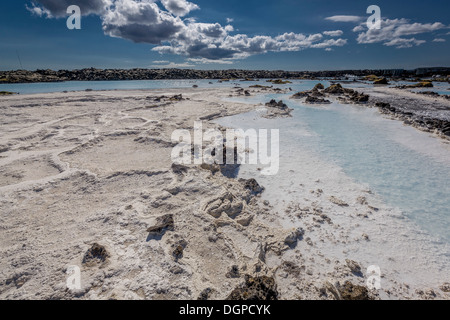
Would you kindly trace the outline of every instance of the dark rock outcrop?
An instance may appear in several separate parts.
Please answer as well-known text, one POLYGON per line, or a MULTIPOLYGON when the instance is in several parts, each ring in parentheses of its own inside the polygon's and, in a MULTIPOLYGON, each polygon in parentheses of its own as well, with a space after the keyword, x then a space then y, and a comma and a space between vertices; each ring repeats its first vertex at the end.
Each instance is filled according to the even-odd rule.
MULTIPOLYGON (((104 69, 89 68, 78 70, 40 70, 30 71, 24 70, 4 71, 0 71, 0 83, 19 83, 42 82, 77 81, 98 81, 121 80, 147 80, 196 79, 221 79, 222 82, 233 79, 315 79, 324 77, 344 80, 349 74, 363 78, 368 75, 372 82, 382 77, 396 76, 398 78, 409 78, 414 77, 419 74, 424 77, 438 74, 444 77, 450 74, 450 68, 440 68, 409 70, 354 70, 320 71, 313 72, 307 71, 279 71, 257 70, 201 70, 179 69, 104 69)), ((274 83, 281 84, 289 83, 289 80, 272 80, 274 83)))
POLYGON ((346 281, 343 286, 339 286, 339 291, 342 298, 342 300, 372 300, 374 299, 369 296, 369 292, 367 288, 362 286, 352 284, 351 282, 347 281, 346 281))
POLYGON ((105 262, 109 255, 108 254, 104 246, 102 246, 96 243, 94 243, 85 254, 81 263, 89 265, 92 264, 99 262, 105 262))
POLYGON ((244 184, 244 188, 251 191, 252 194, 255 195, 261 194, 265 189, 264 187, 260 186, 256 180, 252 178, 247 180, 245 179, 240 179, 239 181, 244 184))
POLYGON ((268 103, 265 104, 268 108, 268 112, 265 118, 288 117, 291 117, 291 113, 293 110, 288 107, 283 101, 278 101, 272 100, 268 103))
POLYGON ((313 92, 315 90, 324 90, 325 88, 323 84, 319 83, 313 88, 313 92))
POLYGON ((296 93, 292 96, 290 97, 293 99, 303 99, 301 98, 309 97, 309 93, 311 92, 308 91, 305 91, 296 93))
POLYGON ((245 283, 241 286, 235 288, 227 298, 226 300, 244 300, 263 301, 278 300, 278 293, 276 284, 274 278, 265 276, 257 277, 246 275, 245 278, 245 283))
POLYGON ((308 96, 305 101, 305 103, 310 104, 331 104, 331 101, 321 98, 310 96, 308 96))
POLYGON ((388 85, 389 83, 387 79, 385 78, 380 78, 382 79, 375 80, 373 84, 376 85, 388 85))
POLYGON ((324 90, 325 93, 335 95, 342 95, 346 93, 344 89, 341 84, 337 83, 338 84, 333 84, 329 87, 324 90))

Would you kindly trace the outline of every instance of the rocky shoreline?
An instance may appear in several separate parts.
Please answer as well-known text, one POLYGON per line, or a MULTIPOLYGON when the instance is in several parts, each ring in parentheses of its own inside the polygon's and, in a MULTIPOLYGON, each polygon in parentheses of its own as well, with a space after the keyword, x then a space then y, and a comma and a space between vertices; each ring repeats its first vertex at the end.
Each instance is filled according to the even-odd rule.
POLYGON ((306 98, 305 103, 310 104, 328 104, 332 102, 322 97, 336 97, 339 102, 349 104, 360 104, 378 108, 380 112, 387 115, 404 122, 405 125, 410 125, 420 130, 427 132, 435 133, 445 139, 450 139, 450 105, 447 101, 450 99, 435 93, 426 92, 419 94, 409 92, 399 96, 401 92, 401 88, 383 90, 383 95, 379 96, 380 89, 377 90, 376 95, 370 95, 351 89, 342 87, 338 82, 325 89, 320 83, 314 89, 294 94, 290 99, 301 99, 306 98), (388 90, 396 90, 395 92, 388 90))
MULTIPOLYGON (((416 77, 419 73, 422 76, 432 76, 434 72, 423 72, 419 69, 411 70, 351 70, 329 71, 286 71, 278 70, 274 71, 264 70, 202 70, 180 69, 144 69, 140 68, 130 69, 104 69, 88 68, 77 70, 40 70, 30 71, 26 70, 0 71, 0 83, 25 83, 48 82, 77 81, 102 81, 125 80, 149 80, 212 79, 304 79, 331 78, 340 78, 345 79, 350 75, 363 78, 368 76, 406 78, 416 77)), ((450 68, 443 68, 443 70, 439 70, 440 75, 450 75, 450 68)))

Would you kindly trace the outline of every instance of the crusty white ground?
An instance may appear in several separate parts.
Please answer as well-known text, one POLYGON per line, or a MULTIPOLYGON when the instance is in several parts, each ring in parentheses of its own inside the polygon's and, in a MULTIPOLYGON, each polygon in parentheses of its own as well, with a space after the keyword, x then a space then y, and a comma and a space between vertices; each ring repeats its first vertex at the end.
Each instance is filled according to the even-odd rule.
MULTIPOLYGON (((233 89, 185 89, 179 90, 86 92, 45 94, 5 97, 0 100, 0 299, 196 299, 205 288, 212 288, 210 299, 224 299, 243 279, 226 276, 233 265, 237 265, 241 273, 273 275, 277 281, 281 299, 331 299, 331 294, 323 294, 327 282, 350 280, 356 284, 364 284, 365 279, 352 274, 343 259, 336 259, 332 252, 337 242, 341 251, 346 242, 341 239, 353 237, 350 226, 335 224, 328 238, 312 239, 313 247, 306 242, 313 227, 315 214, 304 213, 309 222, 292 224, 303 227, 305 234, 297 247, 286 246, 285 239, 294 231, 286 223, 286 215, 257 197, 252 197, 239 181, 227 178, 196 166, 190 166, 186 172, 176 173, 171 168, 172 132, 176 129, 192 129, 194 121, 204 117, 211 119, 251 111, 255 106, 222 101, 233 89), (156 218, 172 212, 175 219, 175 230, 166 232, 162 237, 148 236, 147 228, 154 225, 156 218), (110 255, 106 262, 88 266, 82 264, 83 256, 94 242, 104 246, 110 255), (72 292, 66 288, 66 268, 74 264, 81 268, 82 290, 72 292), (213 204, 225 205, 232 198, 232 204, 244 208, 231 217, 224 213, 218 218, 211 215, 213 204), (315 269, 314 254, 320 254, 320 265, 329 260, 333 267, 328 275, 319 276, 315 269), (180 93, 189 100, 155 102, 152 97, 164 95, 171 96, 180 93), (182 239, 186 245, 183 257, 177 261, 171 253, 182 239), (319 246, 313 246, 318 240, 324 242, 319 246), (295 268, 285 267, 289 261, 295 268)), ((299 204, 305 212, 320 208, 327 215, 345 210, 328 199, 339 192, 315 182, 327 179, 311 165, 311 172, 302 186, 317 202, 306 199, 299 204), (322 188, 324 195, 309 192, 322 188)), ((380 292, 382 298, 430 298, 430 288, 409 288, 403 284, 390 295, 380 292)), ((363 220, 358 214, 370 212, 368 205, 358 203, 349 192, 345 214, 363 220)), ((447 294, 433 287, 436 298, 449 298, 447 294)), ((389 281, 396 281, 396 274, 388 274, 389 281)), ((366 240, 356 239, 363 247, 366 240)), ((355 187, 344 179, 348 188, 355 187)))

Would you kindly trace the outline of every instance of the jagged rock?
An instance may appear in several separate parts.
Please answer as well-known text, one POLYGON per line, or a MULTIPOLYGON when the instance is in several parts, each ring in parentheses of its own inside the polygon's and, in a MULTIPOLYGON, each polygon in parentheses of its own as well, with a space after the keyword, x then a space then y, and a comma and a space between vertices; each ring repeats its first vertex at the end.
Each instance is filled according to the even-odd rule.
POLYGON ((267 115, 263 116, 266 118, 287 117, 291 117, 291 112, 294 109, 290 109, 287 105, 283 103, 283 101, 276 102, 275 100, 271 100, 269 103, 266 103, 267 108, 268 106, 268 111, 267 115))
POLYGON ((307 91, 302 91, 304 92, 299 92, 291 96, 292 99, 301 99, 307 97, 309 97, 309 92, 307 91))
POLYGON ((378 102, 374 105, 377 105, 375 106, 381 109, 386 109, 392 112, 395 112, 396 110, 395 108, 391 107, 392 106, 388 103, 380 102, 378 102))
POLYGON ((227 298, 226 300, 244 300, 263 301, 278 300, 278 293, 276 283, 274 278, 265 276, 257 277, 246 275, 245 278, 245 283, 241 286, 235 288, 227 298))
POLYGON ((157 224, 154 226, 147 228, 147 232, 156 234, 161 235, 165 233, 167 231, 173 231, 174 229, 174 219, 172 214, 168 214, 157 218, 157 224))
POLYGON ((310 92, 310 96, 315 97, 324 97, 325 95, 325 94, 321 92, 316 88, 315 88, 310 92))
POLYGON ((375 80, 373 84, 376 85, 388 85, 389 83, 387 79, 386 78, 383 78, 375 80))
POLYGON ((304 234, 304 230, 301 228, 300 228, 293 230, 285 239, 285 244, 289 246, 290 248, 294 248, 297 244, 298 240, 300 240, 302 239, 304 234))
POLYGON ((345 91, 341 84, 337 83, 339 84, 334 84, 324 90, 325 93, 337 95, 338 94, 344 94, 345 92, 345 91))
POLYGON ((267 108, 268 107, 275 108, 282 110, 286 110, 289 109, 287 105, 282 102, 284 101, 281 101, 277 102, 277 101, 272 99, 269 103, 266 103, 267 108))
POLYGON ((247 180, 245 179, 240 179, 239 182, 243 183, 245 189, 250 190, 253 195, 257 195, 262 193, 265 189, 265 188, 259 185, 257 181, 253 178, 247 180))
POLYGON ((90 249, 86 252, 83 258, 82 263, 88 265, 99 262, 105 262, 109 255, 108 254, 104 246, 102 246, 96 243, 94 243, 90 249))
POLYGON ((360 265, 356 262, 352 260, 348 259, 345 260, 347 265, 353 274, 360 276, 362 275, 361 269, 360 265))
POLYGON ((306 98, 305 103, 312 104, 331 104, 331 101, 321 98, 319 98, 310 96, 306 98))

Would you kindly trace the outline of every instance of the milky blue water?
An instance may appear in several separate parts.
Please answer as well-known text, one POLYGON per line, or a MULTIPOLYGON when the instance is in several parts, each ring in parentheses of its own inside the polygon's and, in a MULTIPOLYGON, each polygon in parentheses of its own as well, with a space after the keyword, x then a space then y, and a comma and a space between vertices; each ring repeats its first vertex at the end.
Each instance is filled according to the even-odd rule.
POLYGON ((238 84, 246 85, 259 84, 267 85, 266 83, 254 82, 226 82, 220 83, 216 80, 138 80, 134 81, 74 81, 50 83, 36 83, 14 84, 0 84, 0 91, 6 91, 24 94, 49 93, 52 92, 77 91, 83 91, 87 89, 97 90, 130 90, 153 89, 176 88, 189 88, 195 85, 206 88, 209 87, 229 87, 238 84))
MULTIPOLYGON (((367 185, 389 205, 398 208, 410 219, 439 242, 450 243, 450 146, 444 144, 439 140, 413 128, 404 126, 398 121, 385 119, 375 110, 361 106, 334 104, 324 107, 308 106, 296 101, 289 100, 289 95, 265 95, 267 96, 245 98, 245 101, 252 103, 262 103, 273 99, 282 100, 290 107, 294 109, 292 120, 278 119, 280 126, 281 146, 287 146, 301 150, 306 147, 319 153, 322 158, 336 164, 343 169, 345 173, 361 184, 367 185), (310 135, 304 135, 305 129, 309 131, 310 135)), ((311 88, 315 83, 305 83, 297 87, 309 86, 311 88)))

